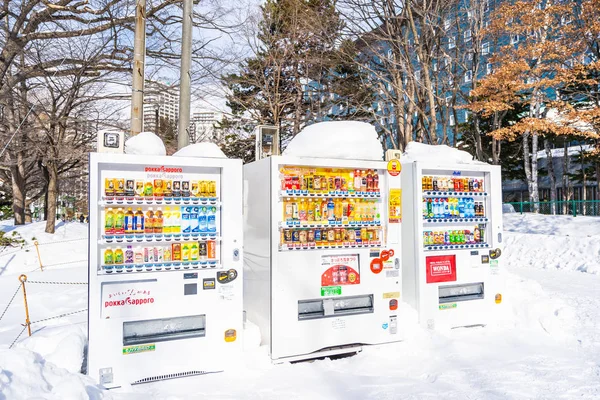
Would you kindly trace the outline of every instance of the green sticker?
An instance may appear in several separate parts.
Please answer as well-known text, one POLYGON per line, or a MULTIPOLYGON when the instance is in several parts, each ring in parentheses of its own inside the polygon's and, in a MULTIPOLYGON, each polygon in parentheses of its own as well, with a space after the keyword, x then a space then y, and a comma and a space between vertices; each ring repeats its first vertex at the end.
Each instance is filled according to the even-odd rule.
POLYGON ((123 347, 123 355, 130 354, 134 354, 151 351, 155 351, 155 344, 145 344, 147 345, 142 345, 123 347))
POLYGON ((442 310, 453 309, 457 308, 457 303, 451 303, 447 304, 440 304, 439 306, 439 310, 442 310))
POLYGON ((321 287, 321 296, 337 296, 341 295, 341 286, 331 286, 327 287, 321 287))
POLYGON ((498 267, 498 260, 490 260, 490 266, 493 267, 498 267))

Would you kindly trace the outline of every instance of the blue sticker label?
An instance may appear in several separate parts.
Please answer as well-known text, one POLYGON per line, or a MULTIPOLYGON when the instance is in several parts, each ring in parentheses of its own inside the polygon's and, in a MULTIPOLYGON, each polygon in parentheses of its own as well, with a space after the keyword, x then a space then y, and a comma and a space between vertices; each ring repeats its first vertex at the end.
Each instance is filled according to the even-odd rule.
POLYGON ((388 323, 384 323, 383 322, 382 327, 384 330, 388 328, 388 323))

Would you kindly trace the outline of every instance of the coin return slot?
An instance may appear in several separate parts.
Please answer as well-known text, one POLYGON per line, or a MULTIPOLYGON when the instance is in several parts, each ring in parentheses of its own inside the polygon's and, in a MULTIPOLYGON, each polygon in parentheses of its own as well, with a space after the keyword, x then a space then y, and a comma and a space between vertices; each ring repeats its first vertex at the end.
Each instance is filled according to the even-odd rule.
POLYGON ((123 322, 123 345, 125 346, 165 341, 203 337, 206 335, 206 315, 201 315, 159 319, 123 322))
POLYGON ((467 284, 461 285, 441 286, 438 288, 439 292, 439 304, 446 303, 473 300, 484 299, 484 282, 479 283, 467 284))
POLYGON ((302 300, 298 301, 298 320, 304 320, 317 319, 331 317, 365 314, 374 312, 373 301, 373 295, 366 295, 364 296, 357 296, 339 297, 326 299, 308 300, 302 300))

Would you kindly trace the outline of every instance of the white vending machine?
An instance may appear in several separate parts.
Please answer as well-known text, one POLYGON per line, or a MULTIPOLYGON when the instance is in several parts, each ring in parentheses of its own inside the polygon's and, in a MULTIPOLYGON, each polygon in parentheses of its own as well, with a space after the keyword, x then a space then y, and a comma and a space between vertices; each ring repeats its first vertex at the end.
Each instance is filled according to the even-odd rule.
POLYGON ((416 161, 402 164, 403 205, 406 211, 403 223, 403 236, 415 239, 403 242, 403 294, 405 301, 416 309, 422 326, 434 329, 444 327, 448 328, 483 325, 494 319, 494 313, 502 299, 501 290, 496 276, 499 272, 502 243, 502 217, 501 174, 499 166, 472 164, 443 165, 416 161))
POLYGON ((389 173, 385 162, 306 158, 275 156, 244 165, 244 209, 245 252, 244 305, 248 319, 259 326, 263 344, 268 344, 272 360, 278 362, 299 360, 359 351, 363 345, 398 341, 402 339, 401 254, 401 201, 399 161, 393 159, 389 173))
POLYGON ((243 318, 242 295, 242 160, 210 158, 153 157, 91 153, 90 158, 89 296, 87 373, 107 388, 219 371, 240 355, 243 318))

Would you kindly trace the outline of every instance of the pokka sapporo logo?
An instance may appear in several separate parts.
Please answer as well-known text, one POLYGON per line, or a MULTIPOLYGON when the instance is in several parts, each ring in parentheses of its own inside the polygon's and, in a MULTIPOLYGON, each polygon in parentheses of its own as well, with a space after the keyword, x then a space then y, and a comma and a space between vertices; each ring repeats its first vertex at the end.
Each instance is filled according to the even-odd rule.
POLYGON ((182 173, 183 169, 180 167, 167 167, 163 166, 157 167, 151 167, 147 166, 146 168, 145 166, 145 172, 167 173, 182 173))
POLYGON ((150 290, 143 290, 130 289, 108 294, 108 300, 104 300, 104 307, 106 308, 110 307, 129 306, 135 306, 154 303, 154 297, 150 297, 150 290), (125 296, 128 297, 121 298, 125 296))

